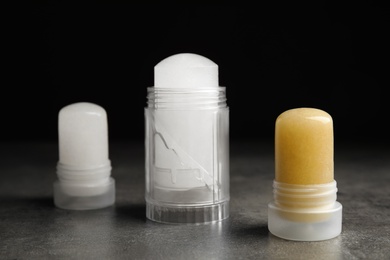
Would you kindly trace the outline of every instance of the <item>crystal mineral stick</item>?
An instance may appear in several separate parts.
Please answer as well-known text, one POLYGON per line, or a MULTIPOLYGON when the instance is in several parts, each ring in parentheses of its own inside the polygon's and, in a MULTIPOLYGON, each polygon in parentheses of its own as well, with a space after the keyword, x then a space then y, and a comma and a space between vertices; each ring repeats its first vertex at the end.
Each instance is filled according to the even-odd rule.
POLYGON ((317 109, 301 108, 287 111, 279 116, 276 121, 275 134, 275 177, 276 181, 284 183, 305 185, 310 184, 320 184, 332 182, 334 177, 333 150, 333 129, 332 118, 325 112, 317 109))
POLYGON ((59 152, 59 160, 57 164, 57 175, 58 179, 54 183, 54 201, 56 206, 60 208, 78 210, 96 209, 106 207, 115 203, 115 181, 111 176, 111 162, 109 158, 108 147, 108 136, 107 115, 105 110, 101 106, 87 102, 79 102, 65 106, 60 110, 58 118, 59 152))
POLYGON ((325 111, 314 108, 296 108, 285 111, 277 118, 275 126, 275 165, 274 194, 274 201, 269 204, 268 224, 270 232, 277 236, 291 240, 312 241, 332 238, 340 234, 342 218, 342 205, 336 201, 337 186, 334 177, 334 152, 333 121, 331 116, 325 111))
POLYGON ((189 53, 180 53, 169 57, 159 62, 154 69, 155 74, 154 87, 149 87, 147 97, 148 101, 145 110, 146 190, 147 218, 158 222, 175 223, 205 223, 218 221, 227 218, 229 213, 229 110, 226 103, 225 88, 218 85, 218 66, 212 61, 200 55, 189 53))

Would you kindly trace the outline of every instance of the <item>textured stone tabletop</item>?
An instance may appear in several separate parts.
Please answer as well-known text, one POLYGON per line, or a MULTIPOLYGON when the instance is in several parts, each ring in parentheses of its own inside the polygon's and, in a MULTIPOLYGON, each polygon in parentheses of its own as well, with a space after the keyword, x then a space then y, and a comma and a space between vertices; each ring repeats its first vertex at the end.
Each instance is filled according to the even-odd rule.
POLYGON ((270 234, 267 227, 267 204, 272 198, 272 183, 274 175, 273 147, 271 143, 253 142, 232 142, 230 150, 230 197, 230 217, 222 222, 204 225, 180 225, 155 223, 145 218, 144 184, 144 152, 143 143, 119 142, 110 144, 110 157, 113 167, 112 176, 116 181, 116 204, 104 209, 84 211, 73 211, 56 208, 53 203, 52 185, 56 177, 55 169, 58 158, 58 146, 52 143, 21 143, 2 143, 0 149, 0 259, 7 259, 390 259, 390 149, 371 146, 347 145, 335 146, 335 178, 338 184, 338 200, 343 206, 343 230, 340 236, 330 240, 315 242, 300 242, 283 240, 270 234))

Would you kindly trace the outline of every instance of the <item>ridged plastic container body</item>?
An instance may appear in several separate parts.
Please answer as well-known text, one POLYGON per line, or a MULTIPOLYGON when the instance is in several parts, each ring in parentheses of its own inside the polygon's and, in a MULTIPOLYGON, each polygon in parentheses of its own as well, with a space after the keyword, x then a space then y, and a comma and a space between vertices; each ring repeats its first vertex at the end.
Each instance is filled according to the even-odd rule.
POLYGON ((279 237, 290 240, 303 241, 317 241, 330 239, 339 235, 342 230, 342 205, 336 201, 337 197, 337 185, 335 181, 325 184, 317 184, 305 185, 287 184, 274 181, 274 201, 268 204, 268 228, 271 233, 279 237))
POLYGON ((153 221, 168 223, 208 223, 223 220, 229 216, 229 109, 226 103, 225 87, 221 87, 213 89, 165 89, 150 87, 148 91, 148 104, 145 110, 145 144, 146 192, 145 196, 147 208, 146 216, 153 221))

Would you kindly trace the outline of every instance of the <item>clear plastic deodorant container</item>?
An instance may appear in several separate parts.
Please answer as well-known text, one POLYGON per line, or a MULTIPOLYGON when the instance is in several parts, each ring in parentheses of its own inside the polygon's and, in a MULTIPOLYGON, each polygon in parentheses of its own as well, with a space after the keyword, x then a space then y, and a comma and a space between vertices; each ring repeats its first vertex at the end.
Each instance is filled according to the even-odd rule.
POLYGON ((154 87, 147 88, 147 105, 145 109, 145 146, 146 188, 145 193, 147 218, 154 221, 166 223, 192 223, 199 224, 220 221, 229 217, 229 109, 226 102, 225 86, 220 88, 218 78, 218 65, 212 61, 200 55, 189 53, 181 53, 169 57, 158 63, 154 68, 154 87))

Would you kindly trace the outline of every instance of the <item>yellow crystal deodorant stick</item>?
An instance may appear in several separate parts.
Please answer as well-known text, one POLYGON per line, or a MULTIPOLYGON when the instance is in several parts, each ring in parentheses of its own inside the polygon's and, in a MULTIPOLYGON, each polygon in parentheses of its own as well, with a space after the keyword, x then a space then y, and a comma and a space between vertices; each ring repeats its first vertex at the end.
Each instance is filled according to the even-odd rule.
POLYGON ((284 239, 302 241, 315 241, 329 239, 340 235, 342 226, 342 206, 337 200, 337 184, 334 178, 334 150, 333 121, 331 116, 325 111, 314 108, 294 108, 286 111, 279 115, 275 124, 275 177, 273 185, 274 199, 268 206, 268 228, 271 233, 284 239))

